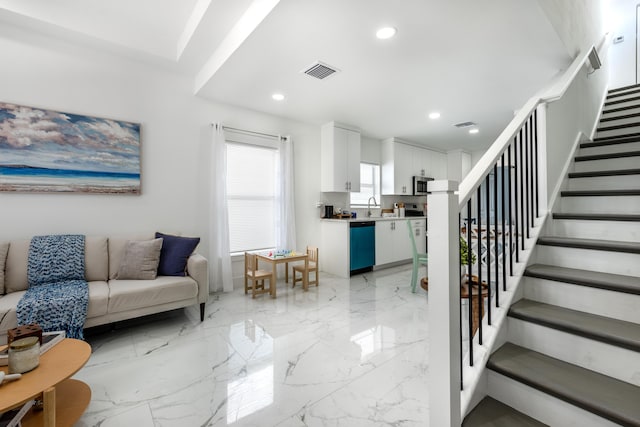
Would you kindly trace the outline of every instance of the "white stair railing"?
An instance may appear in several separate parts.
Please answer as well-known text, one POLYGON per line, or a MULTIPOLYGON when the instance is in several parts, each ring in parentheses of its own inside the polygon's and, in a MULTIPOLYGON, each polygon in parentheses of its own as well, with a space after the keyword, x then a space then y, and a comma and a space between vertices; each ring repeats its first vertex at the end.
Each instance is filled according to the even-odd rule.
MULTIPOLYGON (((568 69, 540 95, 530 98, 462 182, 436 181, 429 183, 428 207, 428 226, 430 243, 428 273, 429 279, 429 380, 430 426, 460 426, 496 339, 497 331, 506 314, 513 292, 522 275, 531 247, 537 236, 537 227, 543 222, 548 210, 546 150, 546 116, 547 104, 561 99, 583 67, 588 67, 589 56, 596 49, 592 46, 576 57, 568 69), (469 277, 478 276, 479 287, 468 286, 467 315, 463 325, 461 309, 461 265, 459 243, 461 237, 469 243, 469 248, 477 250, 478 267, 472 268, 472 250, 468 251, 465 270, 469 277), (474 309, 485 318, 474 325, 474 309), (483 292, 483 280, 489 284, 483 292)), ((607 39, 606 35, 599 45, 603 46, 607 39)))

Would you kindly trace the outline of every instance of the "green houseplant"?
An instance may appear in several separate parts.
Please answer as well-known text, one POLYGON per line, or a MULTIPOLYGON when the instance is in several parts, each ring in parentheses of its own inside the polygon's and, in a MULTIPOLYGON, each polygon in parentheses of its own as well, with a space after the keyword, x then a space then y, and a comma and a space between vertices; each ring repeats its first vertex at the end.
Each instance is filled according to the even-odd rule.
MULTIPOLYGON (((460 262, 461 266, 464 266, 468 264, 468 258, 469 252, 468 254, 469 248, 467 243, 461 236, 460 239, 460 262)), ((472 250, 471 254, 471 258, 472 264, 475 264, 476 260, 476 256, 474 252, 472 250)))

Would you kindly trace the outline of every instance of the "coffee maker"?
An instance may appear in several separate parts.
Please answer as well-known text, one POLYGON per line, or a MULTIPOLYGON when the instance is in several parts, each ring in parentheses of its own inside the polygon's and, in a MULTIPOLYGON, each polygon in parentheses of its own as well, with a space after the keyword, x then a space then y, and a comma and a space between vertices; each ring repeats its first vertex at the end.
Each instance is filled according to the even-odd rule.
POLYGON ((325 205, 325 209, 324 218, 333 218, 333 213, 334 213, 333 209, 333 205, 325 205))

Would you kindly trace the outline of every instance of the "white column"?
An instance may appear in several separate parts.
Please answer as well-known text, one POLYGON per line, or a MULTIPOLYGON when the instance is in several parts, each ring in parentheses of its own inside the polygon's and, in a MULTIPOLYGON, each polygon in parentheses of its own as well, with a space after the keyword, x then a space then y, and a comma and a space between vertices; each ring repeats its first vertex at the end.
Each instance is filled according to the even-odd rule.
POLYGON ((537 134, 538 138, 537 142, 538 154, 537 160, 538 170, 538 207, 540 215, 542 216, 548 211, 548 199, 547 166, 547 128, 546 123, 547 103, 542 103, 537 106, 537 134))
POLYGON ((443 180, 430 182, 427 190, 431 192, 427 197, 428 209, 428 276, 429 280, 428 297, 429 349, 429 401, 430 413, 429 418, 431 426, 449 426, 456 427, 461 425, 460 354, 460 288, 458 198, 454 193, 458 188, 458 182, 443 180))

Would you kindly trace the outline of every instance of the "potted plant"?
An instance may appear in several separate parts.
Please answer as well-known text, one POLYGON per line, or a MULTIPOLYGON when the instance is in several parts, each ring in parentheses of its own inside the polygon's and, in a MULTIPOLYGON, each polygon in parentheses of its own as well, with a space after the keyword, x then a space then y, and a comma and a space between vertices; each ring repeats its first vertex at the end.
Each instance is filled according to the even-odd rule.
MULTIPOLYGON (((468 280, 468 267, 467 267, 469 259, 469 247, 466 241, 460 236, 460 254, 461 276, 461 283, 465 284, 468 280)), ((477 259, 476 254, 471 250, 471 261, 472 265, 476 263, 477 259)), ((472 283, 476 285, 478 280, 477 276, 472 275, 472 283)))

